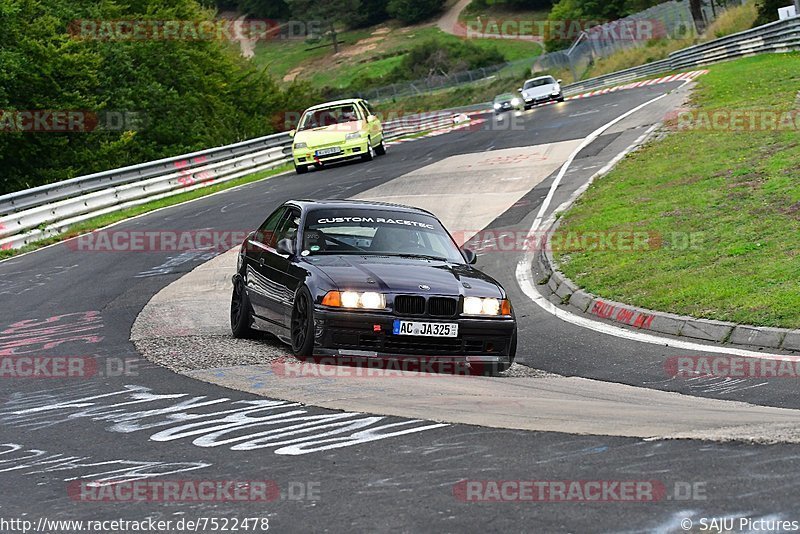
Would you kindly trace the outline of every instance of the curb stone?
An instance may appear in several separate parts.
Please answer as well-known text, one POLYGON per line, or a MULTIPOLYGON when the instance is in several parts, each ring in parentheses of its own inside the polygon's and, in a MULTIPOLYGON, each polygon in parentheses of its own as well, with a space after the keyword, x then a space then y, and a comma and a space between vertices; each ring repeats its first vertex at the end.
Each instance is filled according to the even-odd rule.
POLYGON ((786 350, 800 351, 800 330, 788 331, 785 337, 782 344, 782 348, 786 350))
POLYGON ((547 284, 548 287, 552 293, 556 292, 559 286, 559 282, 556 279, 556 272, 553 272, 547 284))
POLYGON ((592 303, 595 297, 592 295, 584 291, 579 289, 572 294, 569 303, 569 305, 581 312, 581 313, 586 312, 592 303))
POLYGON ((775 348, 779 348, 788 332, 779 328, 759 327, 754 327, 743 325, 737 325, 734 329, 730 340, 732 344, 750 345, 775 348))
POLYGON ((729 338, 733 330, 736 325, 732 323, 712 320, 698 319, 694 319, 685 323, 683 328, 682 335, 688 337, 717 342, 722 342, 729 338))

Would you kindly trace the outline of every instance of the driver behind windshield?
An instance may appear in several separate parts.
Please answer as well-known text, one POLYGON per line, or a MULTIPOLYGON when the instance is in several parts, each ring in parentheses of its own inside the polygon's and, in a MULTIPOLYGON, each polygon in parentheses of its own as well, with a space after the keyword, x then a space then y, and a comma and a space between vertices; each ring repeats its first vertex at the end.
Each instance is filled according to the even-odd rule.
POLYGON ((313 211, 307 216, 303 241, 303 252, 305 256, 323 254, 332 255, 391 256, 414 257, 459 263, 464 263, 464 259, 458 247, 448 233, 434 217, 416 213, 408 213, 385 210, 356 210, 337 209, 313 211))

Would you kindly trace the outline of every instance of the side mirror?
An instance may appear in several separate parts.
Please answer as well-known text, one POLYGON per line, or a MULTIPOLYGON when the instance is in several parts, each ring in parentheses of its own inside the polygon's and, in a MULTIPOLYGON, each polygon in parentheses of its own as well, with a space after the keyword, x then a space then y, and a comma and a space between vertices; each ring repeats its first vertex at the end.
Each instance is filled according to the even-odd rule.
POLYGON ((295 135, 297 130, 293 129, 289 131, 289 136, 293 138, 295 135))
POLYGON ((292 239, 287 238, 280 240, 277 244, 276 249, 279 254, 291 256, 294 255, 294 243, 292 239))
POLYGON ((559 84, 563 83, 562 82, 562 79, 558 79, 557 82, 559 84))
POLYGON ((522 92, 523 90, 523 88, 519 88, 518 91, 518 92, 522 92))
POLYGON ((462 252, 466 260, 469 265, 474 265, 477 261, 477 255, 472 250, 464 248, 462 248, 462 252))
POLYGON ((246 237, 243 243, 243 247, 245 251, 249 251, 253 250, 253 246, 250 242, 255 239, 257 231, 251 231, 246 237))

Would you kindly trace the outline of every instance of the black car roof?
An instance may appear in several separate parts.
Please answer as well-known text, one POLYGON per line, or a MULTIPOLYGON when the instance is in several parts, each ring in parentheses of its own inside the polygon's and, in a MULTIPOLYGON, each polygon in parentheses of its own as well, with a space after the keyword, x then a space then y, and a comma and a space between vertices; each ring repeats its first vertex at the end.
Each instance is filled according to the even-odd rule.
POLYGON ((314 200, 302 199, 300 200, 291 200, 286 202, 287 205, 294 205, 304 210, 310 210, 318 208, 330 208, 334 209, 338 208, 355 209, 383 209, 390 208, 397 211, 409 213, 416 213, 423 214, 435 217, 435 215, 428 211, 423 209, 405 205, 390 203, 360 200, 338 199, 314 200))

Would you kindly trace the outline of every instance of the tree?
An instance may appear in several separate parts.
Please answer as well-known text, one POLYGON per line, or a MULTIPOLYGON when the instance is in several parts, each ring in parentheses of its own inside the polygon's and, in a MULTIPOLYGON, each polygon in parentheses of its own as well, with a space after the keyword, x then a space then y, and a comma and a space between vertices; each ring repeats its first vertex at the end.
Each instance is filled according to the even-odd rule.
POLYGON ((760 0, 758 3, 758 15, 753 27, 759 26, 779 19, 778 13, 778 9, 784 7, 788 4, 788 0, 760 0))
POLYGON ((427 19, 440 12, 444 4, 444 0, 389 0, 386 8, 389 15, 407 24, 413 24, 427 19))
POLYGON ((701 32, 705 30, 705 21, 703 17, 702 10, 702 0, 689 0, 689 5, 693 20, 694 20, 697 31, 701 32))
MULTIPOLYGON (((554 5, 548 17, 550 21, 564 22, 569 21, 596 21, 600 22, 617 20, 661 3, 661 0, 559 0, 554 5)), ((545 44, 549 52, 569 47, 577 36, 570 35, 571 39, 565 39, 563 35, 546 36, 545 44)), ((698 2, 701 0, 690 0, 690 2, 698 2)))
POLYGON ((286 0, 293 15, 297 19, 320 24, 328 28, 328 33, 331 37, 335 54, 339 51, 338 35, 336 25, 347 25, 350 20, 360 7, 360 0, 286 0))
POLYGON ((259 18, 280 19, 284 19, 290 16, 291 11, 289 5, 283 0, 239 0, 239 9, 243 12, 253 17, 259 18))
POLYGON ((389 15, 386 8, 386 0, 361 0, 360 8, 357 12, 352 14, 348 26, 355 28, 359 28, 371 26, 378 24, 388 19, 389 15))
POLYGON ((537 10, 550 8, 553 4, 553 0, 506 0, 503 2, 494 2, 497 3, 506 3, 510 8, 522 10, 525 9, 530 9, 537 10))
POLYGON ((288 93, 280 90, 272 79, 239 56, 228 43, 213 39, 98 39, 84 33, 70 34, 70 23, 75 20, 102 21, 138 20, 210 22, 213 15, 193 0, 172 0, 167 8, 162 0, 141 0, 126 3, 67 0, 1 0, 0 5, 0 33, 4 38, 0 51, 0 159, 0 194, 100 171, 225 144, 274 132, 273 118, 289 108, 308 105, 318 98, 305 87, 294 88, 288 93), (144 124, 121 124, 122 128, 72 132, 29 132, 6 128, 2 117, 13 116, 13 110, 36 110, 89 112, 85 115, 130 112, 143 120, 144 124))

